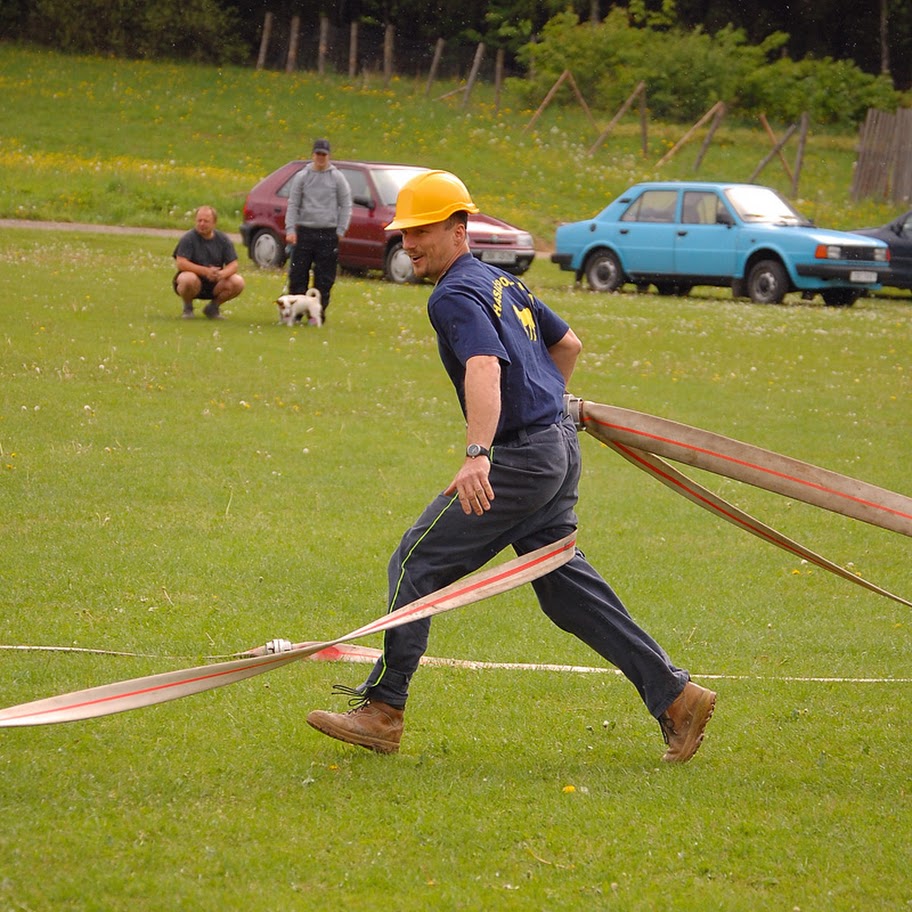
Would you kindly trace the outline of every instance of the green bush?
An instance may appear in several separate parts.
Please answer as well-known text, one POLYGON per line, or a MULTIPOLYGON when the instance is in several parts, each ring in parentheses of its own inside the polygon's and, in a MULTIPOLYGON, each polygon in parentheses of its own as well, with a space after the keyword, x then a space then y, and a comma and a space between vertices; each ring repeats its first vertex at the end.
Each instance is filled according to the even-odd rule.
POLYGON ((814 122, 843 129, 852 129, 863 120, 868 107, 894 111, 900 102, 900 96, 893 88, 889 77, 864 74, 852 61, 838 61, 830 58, 795 61, 783 58, 748 74, 742 84, 741 107, 750 112, 768 111, 785 121, 795 121, 806 110, 814 122))
POLYGON ((555 16, 545 25, 538 39, 521 48, 516 57, 530 70, 527 78, 510 80, 512 87, 532 102, 541 98, 565 70, 571 71, 580 90, 588 98, 594 97, 601 75, 619 64, 620 42, 610 25, 617 17, 613 10, 602 25, 580 24, 575 12, 567 11, 555 16))
POLYGON ((36 0, 28 14, 25 37, 70 53, 97 53, 125 57, 178 59, 222 64, 242 61, 248 56, 245 47, 238 37, 238 22, 235 12, 222 8, 217 0, 159 0, 151 4, 138 0, 36 0))
POLYGON ((676 122, 692 122, 721 99, 733 111, 751 119, 762 111, 780 120, 793 120, 806 110, 815 124, 853 130, 869 107, 895 109, 901 99, 886 77, 866 75, 852 61, 772 59, 788 40, 786 33, 774 32, 758 45, 749 44, 744 31, 728 26, 711 35, 699 29, 687 31, 662 25, 637 26, 623 9, 613 9, 601 24, 581 23, 572 11, 551 18, 537 41, 524 46, 519 55, 530 71, 530 77, 514 87, 531 103, 537 103, 564 71, 569 69, 588 103, 600 111, 616 110, 640 81, 646 82, 649 109, 655 118, 676 122))
POLYGON ((698 29, 690 32, 675 29, 665 32, 643 29, 626 29, 627 34, 635 33, 638 40, 624 40, 627 61, 623 70, 615 74, 605 74, 602 81, 602 95, 611 100, 612 108, 622 103, 610 91, 629 93, 631 87, 642 81, 646 83, 649 107, 652 115, 662 120, 693 122, 721 99, 730 105, 736 105, 744 80, 764 66, 770 53, 788 39, 784 34, 776 33, 760 45, 749 45, 743 31, 728 27, 712 36, 698 29))

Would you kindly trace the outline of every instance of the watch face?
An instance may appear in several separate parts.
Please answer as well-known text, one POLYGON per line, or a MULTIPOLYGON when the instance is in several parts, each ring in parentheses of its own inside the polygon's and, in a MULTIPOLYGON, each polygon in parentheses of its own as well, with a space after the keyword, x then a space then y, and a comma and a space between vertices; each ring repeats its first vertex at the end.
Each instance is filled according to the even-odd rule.
POLYGON ((483 447, 477 444, 472 444, 467 447, 466 451, 466 455, 473 458, 482 455, 486 455, 488 451, 483 447))

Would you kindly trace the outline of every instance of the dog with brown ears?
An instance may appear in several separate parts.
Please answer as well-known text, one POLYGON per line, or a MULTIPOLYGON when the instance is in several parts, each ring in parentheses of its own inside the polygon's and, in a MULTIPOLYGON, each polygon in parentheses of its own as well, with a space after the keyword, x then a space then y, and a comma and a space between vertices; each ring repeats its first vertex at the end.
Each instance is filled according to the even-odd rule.
POLYGON ((292 326, 305 320, 310 325, 319 327, 323 325, 322 306, 322 297, 320 291, 315 288, 310 288, 304 295, 281 295, 276 301, 279 311, 280 322, 285 325, 292 326))

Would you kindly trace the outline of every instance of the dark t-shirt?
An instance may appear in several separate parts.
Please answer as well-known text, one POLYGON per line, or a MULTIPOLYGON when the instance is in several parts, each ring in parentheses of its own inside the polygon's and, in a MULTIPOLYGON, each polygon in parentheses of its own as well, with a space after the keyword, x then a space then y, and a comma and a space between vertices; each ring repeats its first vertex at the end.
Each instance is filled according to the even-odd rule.
POLYGON ((195 229, 191 229, 181 237, 172 255, 174 257, 181 256, 198 265, 223 267, 238 259, 233 243, 227 235, 217 229, 211 239, 204 239, 195 229))
POLYGON ((501 415, 497 433, 501 435, 531 426, 555 423, 562 417, 565 380, 546 349, 563 339, 570 326, 529 291, 517 277, 482 262, 469 253, 456 261, 438 283, 428 300, 428 313, 438 338, 438 347, 443 364, 456 389, 462 409, 465 414, 465 365, 469 358, 480 355, 496 356, 501 362, 501 415))

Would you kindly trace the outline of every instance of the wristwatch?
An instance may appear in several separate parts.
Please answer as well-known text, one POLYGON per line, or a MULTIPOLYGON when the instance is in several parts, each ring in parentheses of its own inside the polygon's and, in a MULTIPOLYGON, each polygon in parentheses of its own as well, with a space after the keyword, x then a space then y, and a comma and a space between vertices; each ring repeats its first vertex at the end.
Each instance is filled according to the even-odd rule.
POLYGON ((466 456, 470 458, 476 458, 480 456, 484 456, 490 459, 490 453, 489 449, 478 444, 469 444, 466 449, 466 456))

